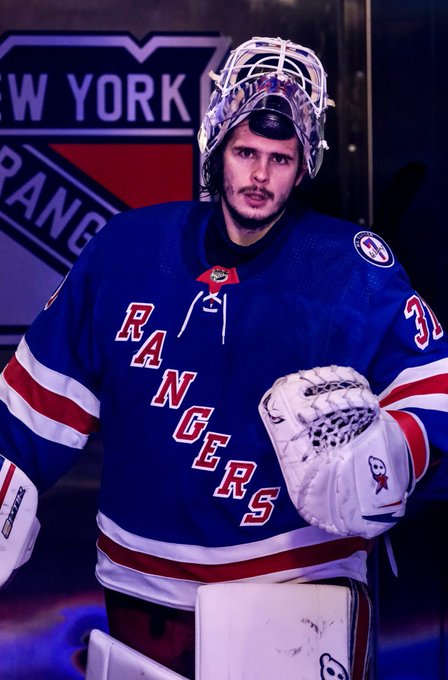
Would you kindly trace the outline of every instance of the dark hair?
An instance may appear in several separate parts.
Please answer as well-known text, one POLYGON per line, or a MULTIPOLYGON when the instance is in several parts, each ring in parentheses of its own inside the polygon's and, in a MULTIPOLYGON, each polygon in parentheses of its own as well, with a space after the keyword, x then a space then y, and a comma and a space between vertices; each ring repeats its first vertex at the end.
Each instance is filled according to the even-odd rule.
POLYGON ((202 182, 200 186, 200 193, 212 196, 217 194, 221 195, 223 190, 223 155, 225 144, 220 144, 204 162, 202 168, 202 182))

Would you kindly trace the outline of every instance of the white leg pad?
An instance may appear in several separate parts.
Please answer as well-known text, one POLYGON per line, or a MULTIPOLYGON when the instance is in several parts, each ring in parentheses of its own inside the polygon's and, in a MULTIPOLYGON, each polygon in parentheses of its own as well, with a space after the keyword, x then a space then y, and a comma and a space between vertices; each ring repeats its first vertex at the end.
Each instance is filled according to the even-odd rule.
POLYGON ((202 585, 198 590, 196 605, 196 680, 290 680, 331 679, 349 680, 349 659, 351 594, 348 588, 336 586, 308 584, 238 584, 202 585))
POLYGON ((94 629, 91 633, 89 642, 87 666, 85 680, 132 680, 136 679, 153 680, 185 680, 185 678, 115 639, 100 630, 94 629))

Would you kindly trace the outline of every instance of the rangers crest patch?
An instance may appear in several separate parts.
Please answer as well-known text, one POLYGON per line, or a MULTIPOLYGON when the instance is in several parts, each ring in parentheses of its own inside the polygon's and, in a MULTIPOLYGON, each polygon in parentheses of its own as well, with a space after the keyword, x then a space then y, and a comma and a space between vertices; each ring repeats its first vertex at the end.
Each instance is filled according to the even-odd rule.
POLYGON ((384 240, 374 233, 369 231, 363 231, 357 233, 354 238, 354 244, 357 251, 362 258, 377 266, 382 267, 391 267, 394 263, 394 256, 391 250, 384 240))

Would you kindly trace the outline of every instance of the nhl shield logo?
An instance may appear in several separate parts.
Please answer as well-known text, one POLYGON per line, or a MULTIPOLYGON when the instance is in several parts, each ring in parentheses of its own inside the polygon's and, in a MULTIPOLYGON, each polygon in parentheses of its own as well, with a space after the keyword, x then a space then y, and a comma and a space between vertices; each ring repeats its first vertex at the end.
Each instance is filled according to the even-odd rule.
POLYGON ((1 79, 0 84, 0 265, 10 287, 0 311, 0 341, 4 345, 14 345, 91 238, 115 213, 131 208, 172 200, 188 200, 199 195, 199 155, 196 143, 196 133, 209 99, 211 84, 208 72, 218 70, 229 49, 230 39, 217 35, 153 35, 140 42, 128 34, 103 33, 29 34, 6 34, 0 42, 1 79))
POLYGON ((210 274, 210 280, 214 282, 223 284, 224 283, 228 280, 229 276, 229 271, 224 269, 218 268, 213 268, 210 274))

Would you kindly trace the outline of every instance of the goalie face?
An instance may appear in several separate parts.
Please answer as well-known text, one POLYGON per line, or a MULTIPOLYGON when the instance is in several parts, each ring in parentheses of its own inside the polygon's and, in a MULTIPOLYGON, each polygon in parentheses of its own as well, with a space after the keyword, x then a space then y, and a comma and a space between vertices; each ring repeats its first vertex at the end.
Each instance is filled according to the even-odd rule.
POLYGON ((326 95, 326 76, 321 63, 313 51, 290 41, 270 38, 254 38, 240 46, 232 52, 219 76, 212 75, 216 85, 198 135, 199 146, 206 162, 221 143, 228 132, 250 115, 252 131, 274 139, 286 139, 295 132, 303 148, 305 165, 310 176, 315 177, 322 162, 323 152, 327 145, 324 139, 325 110, 331 102, 326 95))
POLYGON ((283 212, 293 188, 299 184, 303 175, 299 145, 297 138, 294 134, 288 139, 270 139, 253 132, 248 121, 243 121, 230 134, 223 153, 223 168, 222 207, 230 237, 233 241, 238 242, 244 238, 242 232, 249 234, 260 233, 269 228, 283 212))

